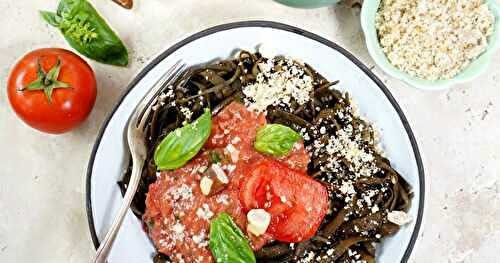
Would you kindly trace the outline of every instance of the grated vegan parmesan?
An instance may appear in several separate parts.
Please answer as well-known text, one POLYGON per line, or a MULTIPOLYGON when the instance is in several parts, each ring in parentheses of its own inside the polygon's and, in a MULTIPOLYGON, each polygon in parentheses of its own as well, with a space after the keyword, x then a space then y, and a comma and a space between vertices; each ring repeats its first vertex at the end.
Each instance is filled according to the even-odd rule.
POLYGON ((260 112, 265 111, 267 107, 272 105, 291 106, 292 99, 300 105, 303 105, 310 101, 310 94, 313 89, 313 79, 305 73, 301 66, 291 59, 270 59, 259 64, 260 72, 257 76, 255 82, 243 88, 243 93, 247 98, 246 103, 249 109, 260 112))
POLYGON ((493 34, 494 16, 484 0, 382 0, 380 7, 376 16, 375 23, 380 44, 390 63, 401 70, 406 72, 412 76, 429 80, 451 79, 465 69, 469 64, 486 50, 488 45, 488 38, 493 34))
POLYGON ((180 110, 184 116, 186 120, 191 120, 192 115, 193 113, 189 108, 181 106, 180 109, 180 110))
POLYGON ((210 209, 209 205, 207 204, 203 204, 202 207, 201 207, 196 210, 196 214, 198 218, 209 221, 214 215, 214 214, 210 209))

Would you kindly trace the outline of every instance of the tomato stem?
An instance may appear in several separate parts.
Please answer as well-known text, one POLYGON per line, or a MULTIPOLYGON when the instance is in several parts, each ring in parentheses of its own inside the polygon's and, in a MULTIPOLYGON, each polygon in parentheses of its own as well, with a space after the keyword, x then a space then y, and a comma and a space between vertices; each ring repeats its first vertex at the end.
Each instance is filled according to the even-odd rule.
POLYGON ((46 86, 48 86, 52 84, 52 81, 50 79, 44 78, 43 80, 43 84, 46 86))
POLYGON ((59 58, 58 59, 56 65, 52 68, 46 73, 43 69, 39 58, 37 61, 38 66, 37 73, 38 76, 37 79, 19 90, 24 92, 25 90, 30 91, 43 90, 47 98, 49 103, 51 103, 53 90, 60 88, 70 88, 70 85, 64 82, 58 81, 61 66, 61 62, 59 58))

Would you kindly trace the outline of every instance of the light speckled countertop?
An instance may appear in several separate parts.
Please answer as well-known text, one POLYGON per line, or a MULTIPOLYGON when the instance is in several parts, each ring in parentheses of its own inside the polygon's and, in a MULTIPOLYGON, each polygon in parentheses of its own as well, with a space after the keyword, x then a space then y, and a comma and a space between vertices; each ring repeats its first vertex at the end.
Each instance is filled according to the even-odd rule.
MULTIPOLYGON (((18 58, 31 49, 41 47, 68 47, 57 30, 47 26, 38 16, 37 9, 55 9, 58 1, 4 0, 0 3, 0 23, 2 30, 0 41, 0 156, 0 253, 0 262, 88 262, 94 252, 87 225, 84 198, 84 184, 87 162, 100 126, 131 78, 154 55, 187 35, 217 24, 252 19, 272 20, 297 26, 321 35, 343 46, 369 66, 373 65, 365 47, 359 23, 359 10, 352 9, 345 4, 332 8, 305 10, 288 8, 267 0, 169 0, 136 0, 136 7, 131 11, 121 9, 109 0, 94 0, 95 5, 118 32, 129 48, 131 62, 129 68, 118 68, 91 62, 98 79, 98 96, 94 110, 87 121, 77 130, 61 136, 53 136, 42 134, 29 128, 16 118, 6 98, 5 85, 10 68, 18 58)), ((500 79, 500 53, 497 53, 488 72, 474 82, 463 84, 446 91, 426 92, 411 88, 403 83, 389 78, 375 67, 374 71, 388 86, 402 107, 412 126, 418 141, 426 170, 427 189, 424 222, 411 262, 498 262, 497 252, 500 248, 500 79)))

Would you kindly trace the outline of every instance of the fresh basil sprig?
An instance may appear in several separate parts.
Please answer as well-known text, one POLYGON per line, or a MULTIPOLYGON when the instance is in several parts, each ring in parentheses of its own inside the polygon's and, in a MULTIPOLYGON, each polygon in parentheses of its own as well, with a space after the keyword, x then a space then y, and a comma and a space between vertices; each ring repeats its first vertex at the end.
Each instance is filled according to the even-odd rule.
POLYGON ((183 166, 199 152, 209 137, 211 130, 211 111, 207 108, 204 113, 196 120, 192 123, 188 124, 169 133, 156 148, 154 155, 154 160, 159 170, 171 170, 179 168, 183 166))
POLYGON ((49 24, 58 28, 62 33, 69 44, 80 53, 91 59, 107 64, 122 66, 128 65, 128 53, 126 47, 115 33, 87 0, 61 0, 57 9, 57 13, 45 11, 40 12, 43 19, 49 24))
POLYGON ((268 154, 279 157, 287 155, 292 149, 294 145, 301 137, 299 133, 288 127, 280 124, 269 124, 262 127, 257 130, 256 139, 254 146, 256 150, 262 153, 268 154))
POLYGON ((216 218, 211 221, 209 246, 214 257, 217 263, 255 263, 256 261, 255 256, 249 244, 248 240, 241 231, 228 214, 222 213, 216 218))

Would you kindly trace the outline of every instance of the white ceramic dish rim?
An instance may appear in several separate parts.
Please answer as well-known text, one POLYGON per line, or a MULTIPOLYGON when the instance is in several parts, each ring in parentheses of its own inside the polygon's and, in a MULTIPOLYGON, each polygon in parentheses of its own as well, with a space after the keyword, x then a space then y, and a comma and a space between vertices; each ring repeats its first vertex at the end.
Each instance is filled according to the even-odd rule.
POLYGON ((104 122, 96 139, 88 164, 86 178, 86 208, 89 227, 90 232, 93 243, 97 250, 100 244, 95 227, 92 209, 91 191, 92 173, 95 157, 105 131, 114 114, 130 91, 157 65, 171 54, 185 45, 191 42, 209 35, 219 32, 237 28, 252 27, 260 27, 281 30, 297 34, 301 36, 321 43, 342 54, 363 71, 381 90, 389 101, 391 105, 396 111, 408 136, 415 158, 418 170, 419 190, 419 206, 415 225, 412 235, 401 262, 407 262, 415 245, 422 223, 424 209, 425 195, 425 173, 419 149, 416 140, 409 123, 397 102, 385 85, 359 60, 346 50, 331 41, 312 33, 296 27, 276 22, 275 21, 244 21, 218 25, 199 32, 184 39, 162 52, 139 72, 139 74, 131 81, 126 90, 121 96, 104 122))

